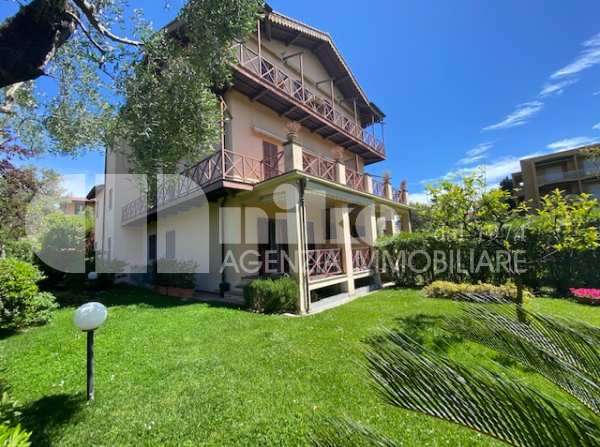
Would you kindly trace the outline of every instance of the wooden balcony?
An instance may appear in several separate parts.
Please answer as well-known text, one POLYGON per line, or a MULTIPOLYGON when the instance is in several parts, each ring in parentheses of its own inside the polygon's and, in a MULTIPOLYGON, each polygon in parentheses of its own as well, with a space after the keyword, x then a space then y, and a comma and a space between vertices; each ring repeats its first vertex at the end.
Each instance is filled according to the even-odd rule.
POLYGON ((205 191, 208 187, 223 181, 228 181, 238 184, 244 184, 253 185, 283 173, 282 152, 273 160, 261 160, 228 150, 221 150, 204 159, 197 164, 185 170, 173 180, 168 180, 160 183, 157 189, 156 200, 148 201, 146 195, 141 196, 123 207, 121 221, 127 222, 168 206, 172 203, 178 202, 200 191, 205 191))
MULTIPOLYGON (((214 190, 226 188, 250 190, 255 185, 284 173, 284 152, 280 151, 275 158, 267 160, 258 159, 228 150, 216 152, 181 173, 172 180, 161 182, 158 187, 156 197, 153 201, 148 201, 145 194, 122 207, 121 223, 128 223, 158 210, 168 208, 172 204, 180 202, 201 192, 208 193, 214 190)), ((329 181, 343 184, 357 191, 374 195, 406 205, 407 196, 405 184, 398 190, 394 190, 388 182, 375 180, 367 174, 345 168, 345 182, 338 177, 337 161, 303 150, 302 155, 302 170, 307 174, 329 181)))
POLYGON ((384 160, 386 156, 384 143, 373 134, 364 130, 357 120, 340 113, 341 105, 309 88, 302 77, 293 75, 291 71, 281 69, 271 60, 242 44, 238 44, 235 48, 237 63, 234 74, 236 88, 251 98, 269 107, 290 120, 301 122, 303 126, 329 140, 363 157, 366 164, 384 160))
POLYGON ((358 248, 353 248, 352 253, 353 269, 355 273, 368 271, 371 270, 372 264, 372 249, 369 247, 362 247, 358 248))
POLYGON ((342 253, 340 248, 329 248, 325 249, 307 250, 308 274, 311 280, 338 275, 343 273, 342 262, 342 253))

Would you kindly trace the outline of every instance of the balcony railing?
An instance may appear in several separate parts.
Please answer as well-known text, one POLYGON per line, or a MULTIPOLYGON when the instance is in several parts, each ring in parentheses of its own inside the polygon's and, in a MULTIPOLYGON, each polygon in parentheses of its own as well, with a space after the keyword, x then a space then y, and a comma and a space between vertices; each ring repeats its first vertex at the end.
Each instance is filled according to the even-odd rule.
POLYGON ((362 247, 360 248, 353 248, 352 251, 353 268, 354 272, 360 272, 367 271, 371 269, 372 257, 372 250, 367 247, 362 247))
POLYGON ((127 221, 146 214, 149 210, 162 207, 188 196, 215 182, 223 180, 237 181, 250 184, 258 183, 278 175, 282 173, 282 162, 283 152, 279 152, 273 159, 265 160, 258 159, 227 150, 223 150, 214 153, 193 166, 185 170, 178 176, 170 176, 159 183, 155 200, 148 201, 146 195, 142 195, 122 208, 122 221, 127 221))
POLYGON ((321 277, 331 276, 343 273, 341 249, 337 248, 333 248, 331 249, 325 249, 309 250, 307 251, 308 265, 308 273, 310 278, 313 279, 321 277))
POLYGON ((311 175, 331 181, 337 181, 336 170, 336 162, 310 153, 306 151, 303 151, 303 171, 311 175))
POLYGON ((557 182, 568 181, 576 180, 581 177, 584 176, 584 172, 581 170, 568 170, 570 171, 565 171, 538 175, 538 184, 549 184, 557 182))
MULTIPOLYGON (((144 215, 150 210, 168 206, 172 203, 185 198, 212 184, 222 180, 251 184, 256 184, 284 173, 283 151, 279 151, 276 156, 271 159, 258 159, 228 150, 223 150, 214 153, 193 166, 185 170, 178 176, 173 176, 159 183, 155 199, 149 201, 144 194, 122 208, 122 223, 144 215)), ((403 204, 407 204, 407 194, 405 182, 398 190, 392 189, 388 197, 390 185, 383 181, 372 180, 373 187, 372 191, 367 188, 367 174, 362 173, 346 168, 346 178, 345 185, 358 191, 365 192, 403 204)), ((302 152, 302 168, 304 172, 319 178, 334 182, 340 182, 336 167, 336 162, 328 158, 316 155, 307 151, 302 152)))
POLYGON ((365 187, 365 178, 364 174, 358 172, 350 169, 346 167, 346 184, 352 188, 360 191, 365 192, 366 188, 365 187))
POLYGON ((331 100, 313 92, 304 86, 302 80, 283 70, 267 59, 245 45, 240 43, 236 45, 237 59, 240 66, 255 74, 295 100, 307 107, 320 116, 361 141, 380 155, 385 156, 385 148, 384 143, 371 134, 363 130, 360 125, 337 110, 331 100))

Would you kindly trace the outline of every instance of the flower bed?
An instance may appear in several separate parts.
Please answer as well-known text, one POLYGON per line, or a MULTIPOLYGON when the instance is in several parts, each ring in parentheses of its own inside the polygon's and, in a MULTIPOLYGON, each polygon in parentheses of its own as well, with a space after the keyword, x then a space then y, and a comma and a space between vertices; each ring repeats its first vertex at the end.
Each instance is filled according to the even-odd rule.
POLYGON ((596 305, 600 305, 600 289, 575 289, 573 288, 569 290, 577 300, 579 302, 585 304, 596 305))

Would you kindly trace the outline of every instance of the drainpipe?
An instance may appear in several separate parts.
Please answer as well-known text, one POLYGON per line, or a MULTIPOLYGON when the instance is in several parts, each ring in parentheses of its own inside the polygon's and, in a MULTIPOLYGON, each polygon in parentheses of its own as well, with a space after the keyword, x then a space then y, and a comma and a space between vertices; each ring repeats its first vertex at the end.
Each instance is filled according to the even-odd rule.
POLYGON ((305 191, 307 184, 307 180, 303 178, 298 181, 299 195, 299 214, 301 227, 300 232, 301 240, 299 246, 299 250, 301 246, 300 254, 304 261, 304 283, 305 295, 304 300, 306 297, 306 308, 307 314, 310 310, 310 299, 308 271, 308 258, 306 246, 307 236, 307 232, 305 208, 305 191))
MULTIPOLYGON (((220 231, 222 240, 221 247, 221 261, 223 265, 225 257, 225 250, 224 227, 224 219, 222 218, 222 214, 220 214, 220 231)), ((226 277, 226 273, 224 268, 222 268, 221 276, 220 293, 221 298, 224 298, 226 290, 225 291, 226 277)), ((221 199, 219 213, 223 209, 226 202, 227 196, 227 192, 221 199)))

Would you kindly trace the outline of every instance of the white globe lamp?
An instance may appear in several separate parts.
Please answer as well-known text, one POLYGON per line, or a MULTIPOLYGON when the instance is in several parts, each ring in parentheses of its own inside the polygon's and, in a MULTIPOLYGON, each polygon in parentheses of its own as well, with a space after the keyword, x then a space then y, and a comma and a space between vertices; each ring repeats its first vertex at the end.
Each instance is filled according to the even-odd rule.
POLYGON ((87 400, 94 400, 94 352, 93 348, 94 344, 94 331, 97 329, 106 321, 108 314, 107 308, 99 303, 93 302, 82 305, 75 311, 74 318, 75 325, 81 330, 87 333, 87 400))

